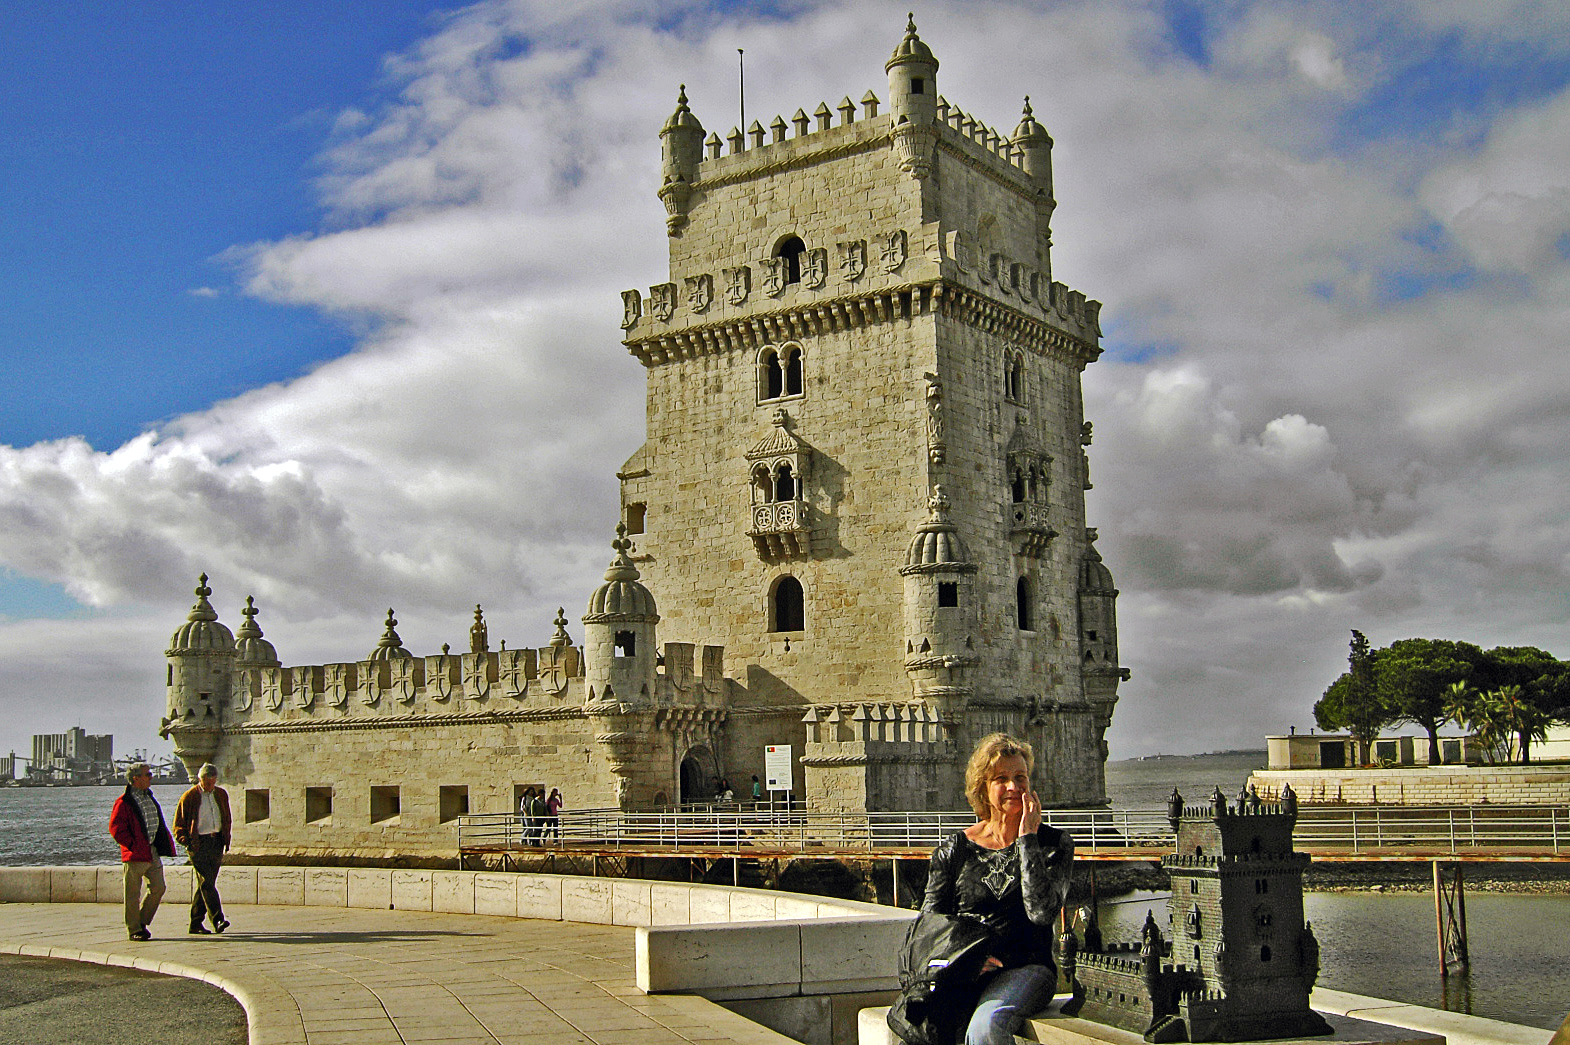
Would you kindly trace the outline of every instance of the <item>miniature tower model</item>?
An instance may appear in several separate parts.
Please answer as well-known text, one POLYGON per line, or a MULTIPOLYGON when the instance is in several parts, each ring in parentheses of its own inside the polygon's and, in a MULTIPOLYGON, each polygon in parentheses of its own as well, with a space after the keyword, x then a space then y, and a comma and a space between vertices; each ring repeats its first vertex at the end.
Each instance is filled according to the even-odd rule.
POLYGON ((1138 942, 1078 950, 1071 932, 1063 934, 1064 967, 1076 994, 1064 1011, 1138 1032, 1151 1042, 1245 1041, 1331 1033, 1331 1027, 1308 1004, 1319 969, 1317 940, 1303 916, 1302 876, 1311 859, 1291 847, 1298 806, 1289 788, 1278 805, 1262 803, 1250 788, 1232 808, 1217 788, 1208 805, 1186 808, 1175 788, 1167 810, 1177 836, 1176 851, 1162 861, 1173 887, 1168 904, 1168 939, 1149 915, 1138 942))
POLYGON ((623 293, 625 344, 647 370, 647 442, 619 471, 631 559, 660 600, 667 637, 722 639, 733 707, 725 726, 733 776, 758 771, 764 745, 805 743, 793 788, 818 809, 950 808, 961 790, 956 755, 998 728, 1026 736, 1048 757, 1039 787, 1052 805, 1103 803, 1104 737, 1125 671, 1116 661, 1114 586, 1085 525, 1086 456, 1080 374, 1099 354, 1099 304, 1051 279, 1052 141, 1027 102, 1012 137, 988 128, 938 94, 938 60, 911 24, 886 63, 888 111, 873 92, 717 135, 706 131, 683 88, 660 134, 670 273, 663 283, 623 293))

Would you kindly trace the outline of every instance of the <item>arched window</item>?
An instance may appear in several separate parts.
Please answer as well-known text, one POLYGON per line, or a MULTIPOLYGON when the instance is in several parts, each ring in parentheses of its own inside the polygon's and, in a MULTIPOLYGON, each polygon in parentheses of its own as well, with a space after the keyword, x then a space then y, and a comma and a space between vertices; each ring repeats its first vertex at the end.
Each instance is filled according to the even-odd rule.
POLYGON ((766 467, 760 464, 752 471, 751 482, 754 504, 765 504, 772 503, 773 497, 773 484, 766 467))
POLYGON ((1024 402, 1024 363, 1022 354, 1016 353, 1009 357, 1006 363, 1005 384, 1006 397, 1016 402, 1024 402))
POLYGON ((1020 631, 1033 631, 1033 619, 1032 588, 1029 578, 1023 576, 1018 579, 1016 587, 1017 617, 1017 624, 1020 631))
POLYGON ((784 374, 784 395, 801 395, 803 390, 801 349, 797 348, 788 348, 785 353, 783 366, 784 374))
POLYGON ((1011 485, 1012 499, 1013 503, 1018 504, 1024 503, 1026 498, 1026 482, 1023 473, 1016 468, 1012 474, 1011 485))
POLYGON ((801 256, 806 250, 804 242, 798 236, 790 236, 781 242, 776 251, 776 256, 785 260, 785 284, 793 284, 801 282, 801 256))
POLYGON ((775 500, 779 502, 791 501, 796 499, 796 484, 789 464, 782 464, 777 474, 775 485, 775 500))
POLYGON ((763 351, 759 357, 759 396, 761 400, 777 399, 783 395, 783 377, 777 352, 771 348, 763 351))
POLYGON ((775 586, 772 596, 771 617, 771 632, 798 632, 804 630, 804 592, 800 583, 796 578, 787 575, 779 579, 775 586))

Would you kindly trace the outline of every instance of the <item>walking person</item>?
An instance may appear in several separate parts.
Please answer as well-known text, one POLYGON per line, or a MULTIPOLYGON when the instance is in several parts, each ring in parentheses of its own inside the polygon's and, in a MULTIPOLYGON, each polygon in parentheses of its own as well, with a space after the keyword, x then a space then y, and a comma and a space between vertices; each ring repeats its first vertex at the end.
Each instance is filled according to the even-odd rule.
POLYGON ((195 935, 211 934, 203 924, 206 919, 212 920, 212 932, 223 933, 230 923, 224 917, 216 882, 223 856, 230 844, 232 820, 227 792, 217 785, 217 769, 209 762, 200 768, 197 784, 183 794, 176 807, 174 834, 175 840, 186 849, 196 880, 190 911, 189 933, 195 935))
POLYGON ((145 762, 135 762, 126 769, 128 787, 113 805, 108 830, 120 846, 122 852, 125 925, 131 940, 143 941, 151 939, 149 926, 166 891, 166 886, 161 857, 174 858, 174 844, 160 807, 151 792, 152 770, 145 762), (144 879, 147 890, 145 898, 141 895, 144 879))
POLYGON ((558 788, 552 788, 549 797, 545 802, 546 816, 546 825, 545 832, 553 837, 556 842, 560 843, 560 811, 564 803, 558 788))
POLYGON ((546 829, 547 809, 542 788, 531 788, 527 800, 528 844, 539 846, 543 844, 543 835, 546 829))

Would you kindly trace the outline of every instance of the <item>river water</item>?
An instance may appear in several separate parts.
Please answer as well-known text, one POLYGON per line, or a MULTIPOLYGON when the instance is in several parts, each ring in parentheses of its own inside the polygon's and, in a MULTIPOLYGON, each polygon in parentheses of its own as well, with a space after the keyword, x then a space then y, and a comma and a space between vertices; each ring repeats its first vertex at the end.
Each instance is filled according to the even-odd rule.
MULTIPOLYGON (((1570 924, 1570 896, 1472 893, 1466 897, 1473 969, 1469 975, 1441 978, 1437 969, 1433 898, 1423 893, 1308 893, 1304 907, 1322 947, 1321 985, 1350 992, 1474 1014, 1552 1030, 1558 1027, 1570 1009, 1570 974, 1566 973, 1564 941, 1570 924)), ((118 862, 119 849, 107 833, 107 815, 122 786, 44 788, 0 788, 0 865, 97 864, 118 862)), ((1251 770, 1264 765, 1263 751, 1114 762, 1108 765, 1108 789, 1115 808, 1162 807, 1175 785, 1195 804, 1217 786, 1233 797, 1251 770)), ((1165 922, 1165 894, 1141 893, 1104 906, 1103 923, 1108 939, 1135 939, 1148 909, 1165 922)), ((169 816, 184 785, 155 786, 154 793, 169 816)))

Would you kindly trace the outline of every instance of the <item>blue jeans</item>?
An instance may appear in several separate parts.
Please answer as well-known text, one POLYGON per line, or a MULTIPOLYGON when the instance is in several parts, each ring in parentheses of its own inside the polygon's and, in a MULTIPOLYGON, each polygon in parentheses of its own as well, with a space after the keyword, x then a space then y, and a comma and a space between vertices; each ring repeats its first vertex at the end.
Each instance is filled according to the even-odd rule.
POLYGON ((1000 971, 984 988, 966 1030, 965 1045, 1014 1045, 1013 1033, 1022 1025, 1024 1019, 1045 1009, 1054 995, 1057 977, 1055 971, 1043 965, 1027 965, 1000 971))

